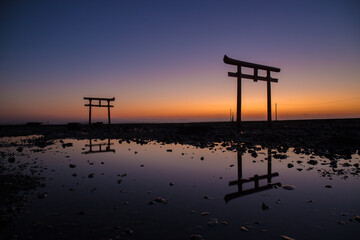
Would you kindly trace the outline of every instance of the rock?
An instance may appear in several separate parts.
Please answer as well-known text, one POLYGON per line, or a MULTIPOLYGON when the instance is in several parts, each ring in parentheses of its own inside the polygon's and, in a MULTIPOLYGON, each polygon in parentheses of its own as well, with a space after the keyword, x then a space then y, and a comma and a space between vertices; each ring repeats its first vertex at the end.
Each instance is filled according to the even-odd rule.
POLYGON ((165 151, 169 152, 172 152, 172 149, 168 149, 165 151))
POLYGON ((42 194, 38 194, 38 198, 41 199, 47 198, 47 193, 40 193, 42 194))
POLYGON ((354 215, 354 220, 358 221, 359 223, 360 221, 360 216, 358 215, 354 215))
POLYGON ((157 197, 153 199, 153 201, 159 203, 166 204, 169 202, 165 199, 160 197, 157 197))
POLYGON ((204 216, 209 215, 211 213, 209 212, 201 212, 201 215, 204 216))
POLYGON ((78 215, 85 215, 87 213, 84 211, 80 211, 79 210, 78 215))
POLYGON ((310 160, 306 163, 313 165, 317 165, 318 163, 318 161, 316 160, 310 160))
POLYGON ((18 147, 16 150, 19 152, 22 152, 23 150, 23 148, 22 147, 18 147))
POLYGON ((70 147, 74 145, 71 143, 62 143, 62 147, 65 148, 66 147, 70 147))
POLYGON ((201 157, 200 160, 204 160, 204 157, 201 157))
POLYGON ((282 188, 288 190, 294 190, 295 188, 295 186, 291 185, 283 185, 282 188))
POLYGON ((290 163, 286 166, 289 168, 295 167, 294 166, 294 165, 290 163))
POLYGON ((209 196, 206 195, 202 198, 206 199, 213 200, 213 198, 209 196))
POLYGON ((191 234, 190 237, 191 240, 202 240, 203 239, 202 235, 196 234, 191 234))
POLYGON ((224 225, 228 225, 228 222, 226 221, 222 221, 223 226, 224 225))
POLYGON ((75 173, 73 173, 72 176, 75 177, 78 175, 75 173))
POLYGON ((130 228, 125 228, 124 231, 125 234, 128 235, 132 235, 133 234, 133 230, 130 228))
POLYGON ((172 182, 169 183, 170 186, 174 186, 174 183, 172 182))
POLYGON ((70 169, 71 168, 75 168, 77 166, 73 164, 69 164, 70 169))
POLYGON ((248 232, 248 229, 246 227, 242 226, 240 229, 241 231, 248 232))
POLYGON ((15 163, 15 158, 14 157, 10 157, 9 159, 8 157, 8 162, 11 163, 15 163))
POLYGON ((269 206, 268 206, 264 203, 262 203, 262 210, 266 210, 270 208, 269 206))
POLYGON ((332 188, 332 186, 330 185, 326 185, 325 188, 332 188))
POLYGON ((94 173, 92 173, 88 175, 88 178, 93 178, 94 177, 94 173))
POLYGON ((343 221, 339 221, 337 222, 341 225, 345 225, 345 222, 343 221))
POLYGON ((258 155, 254 150, 251 154, 252 157, 254 158, 258 157, 258 155))
POLYGON ((294 240, 296 239, 283 235, 281 235, 281 238, 284 240, 294 240))
POLYGON ((214 226, 218 225, 218 221, 217 218, 213 218, 209 220, 208 225, 210 226, 214 226))

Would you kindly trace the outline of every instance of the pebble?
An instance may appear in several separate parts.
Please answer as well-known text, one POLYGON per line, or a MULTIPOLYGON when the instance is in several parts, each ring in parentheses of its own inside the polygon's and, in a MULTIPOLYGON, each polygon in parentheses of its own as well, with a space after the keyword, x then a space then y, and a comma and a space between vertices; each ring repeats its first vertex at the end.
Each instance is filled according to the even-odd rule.
POLYGON ((209 196, 206 195, 202 198, 206 199, 213 200, 213 198, 209 196))
POLYGON ((294 190, 295 188, 295 186, 291 185, 283 185, 282 188, 288 190, 294 190))
POLYGON ((75 168, 77 166, 73 164, 69 164, 70 169, 71 168, 75 168))
POLYGON ((201 212, 201 215, 204 216, 209 215, 211 213, 209 212, 201 212))
POLYGON ((284 240, 294 240, 296 239, 283 235, 281 235, 281 238, 284 240))
POLYGON ((94 173, 92 173, 88 175, 88 178, 93 178, 94 177, 94 173))
POLYGON ((248 232, 248 229, 245 227, 243 225, 240 229, 242 230, 240 231, 248 232))
POLYGON ((262 203, 262 210, 266 210, 270 208, 269 206, 268 206, 264 203, 262 203))
POLYGON ((191 240, 199 240, 203 239, 202 235, 196 234, 191 234, 190 237, 191 240))
POLYGON ((294 166, 294 165, 290 163, 286 166, 289 168, 295 167, 294 166))
POLYGON ((330 185, 326 185, 325 188, 332 188, 332 186, 330 185))
POLYGON ((170 186, 174 186, 174 183, 172 182, 169 183, 170 186))
POLYGON ((210 226, 214 226, 218 225, 218 221, 217 218, 213 218, 209 220, 208 225, 210 226))
POLYGON ((204 157, 201 157, 200 160, 204 160, 204 157))
POLYGON ((169 152, 172 152, 172 149, 168 149, 165 151, 169 152))

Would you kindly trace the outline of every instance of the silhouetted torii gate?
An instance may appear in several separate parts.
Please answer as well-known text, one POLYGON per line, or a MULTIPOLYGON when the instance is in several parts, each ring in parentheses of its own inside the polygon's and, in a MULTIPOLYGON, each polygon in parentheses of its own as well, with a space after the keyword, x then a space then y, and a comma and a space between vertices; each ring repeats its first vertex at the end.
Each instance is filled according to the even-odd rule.
POLYGON ((115 149, 111 149, 111 145, 114 145, 114 143, 111 143, 111 141, 109 138, 107 143, 100 143, 94 144, 92 143, 92 139, 89 139, 89 144, 86 144, 85 147, 89 147, 89 150, 87 151, 82 152, 82 154, 100 153, 107 152, 114 152, 115 154, 115 149), (93 147, 98 147, 98 150, 93 150, 93 147), (105 146, 105 149, 102 149, 102 146, 105 146))
POLYGON ((268 116, 267 117, 269 124, 271 124, 271 82, 277 82, 279 80, 271 77, 271 72, 280 72, 280 69, 278 68, 262 65, 242 61, 230 58, 225 55, 223 59, 224 63, 237 66, 237 73, 232 72, 228 72, 228 77, 237 77, 237 118, 236 120, 239 125, 241 122, 241 82, 242 78, 251 79, 255 82, 260 81, 267 81, 267 112, 268 116), (247 74, 242 74, 242 67, 251 68, 254 70, 253 75, 247 74), (266 70, 266 76, 258 76, 258 70, 266 70))
POLYGON ((110 101, 115 101, 115 97, 111 98, 99 98, 87 97, 82 98, 85 100, 89 100, 89 103, 87 104, 85 104, 85 106, 89 106, 89 125, 91 125, 91 107, 107 107, 108 109, 108 123, 110 126, 111 121, 110 120, 110 107, 115 107, 111 105, 110 106, 110 101), (101 101, 107 101, 107 105, 103 105, 102 106, 101 101), (93 100, 98 101, 100 102, 97 104, 92 104, 92 103, 93 100))
POLYGON ((279 173, 275 172, 274 174, 272 171, 272 159, 271 150, 269 147, 268 151, 267 166, 267 174, 261 175, 260 176, 257 174, 252 177, 248 178, 243 178, 242 173, 242 153, 238 151, 237 154, 237 162, 238 160, 237 167, 238 179, 233 181, 229 181, 229 186, 237 185, 238 187, 238 191, 225 195, 224 199, 226 203, 233 199, 237 198, 254 193, 260 192, 266 190, 273 188, 273 186, 281 186, 280 182, 276 183, 272 183, 272 178, 279 176, 279 173), (254 182, 254 188, 243 190, 243 184, 248 183, 250 182, 254 182), (261 179, 267 179, 267 184, 263 186, 259 186, 259 180, 263 180, 261 179))

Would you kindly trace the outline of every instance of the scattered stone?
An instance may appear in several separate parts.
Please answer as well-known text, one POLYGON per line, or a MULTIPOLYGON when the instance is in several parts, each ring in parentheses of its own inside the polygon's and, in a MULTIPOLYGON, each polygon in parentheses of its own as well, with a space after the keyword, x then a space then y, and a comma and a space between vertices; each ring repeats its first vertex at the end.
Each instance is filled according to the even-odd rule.
POLYGON ((241 231, 248 232, 248 229, 246 227, 242 226, 240 229, 241 231))
POLYGON ((130 228, 125 228, 124 231, 125 234, 128 235, 132 235, 133 234, 133 230, 130 228))
POLYGON ((200 160, 204 160, 204 157, 201 157, 200 160))
POLYGON ((309 160, 307 163, 311 165, 317 165, 318 163, 318 161, 316 160, 309 160))
POLYGON ((47 193, 42 193, 40 194, 39 192, 38 197, 40 199, 48 198, 47 197, 47 193))
POLYGON ((73 146, 73 143, 62 143, 62 147, 65 148, 65 147, 69 147, 73 146))
POLYGON ((226 221, 222 221, 223 226, 224 225, 228 225, 228 222, 226 221))
POLYGON ((332 186, 330 185, 326 185, 325 188, 332 188, 332 186))
POLYGON ((262 203, 262 210, 266 210, 270 208, 269 206, 268 206, 264 203, 262 203))
POLYGON ((72 176, 75 177, 78 175, 75 173, 73 173, 72 176))
POLYGON ((142 165, 141 163, 140 167, 144 167, 143 163, 142 165))
POLYGON ((358 221, 359 223, 360 221, 360 216, 358 215, 354 215, 354 220, 358 221))
POLYGON ((213 200, 213 198, 209 196, 206 195, 203 197, 204 199, 213 200))
POLYGON ((190 237, 191 240, 202 240, 203 239, 202 235, 196 234, 191 234, 190 237))
POLYGON ((284 240, 294 240, 296 239, 283 235, 281 235, 281 238, 284 240))
POLYGON ((11 163, 15 163, 15 158, 14 157, 10 157, 9 159, 8 157, 8 162, 11 163))
POLYGON ((286 166, 289 168, 295 167, 294 166, 294 165, 290 163, 286 166))
POLYGON ((174 183, 172 182, 169 183, 170 186, 174 186, 174 183))
POLYGON ((282 188, 288 190, 294 190, 295 188, 295 186, 291 185, 283 185, 282 188))
POLYGON ((312 200, 307 200, 308 203, 312 203, 312 200))
POLYGON ((341 225, 345 225, 345 222, 343 221, 339 221, 337 222, 341 225))
POLYGON ((172 152, 172 149, 168 149, 165 151, 169 152, 172 152))
POLYGON ((202 217, 203 216, 210 215, 210 212, 201 212, 202 217))
POLYGON ((70 169, 71 168, 75 168, 77 166, 73 164, 69 164, 70 169))
POLYGON ((92 173, 88 175, 88 178, 93 178, 94 177, 94 173, 92 173))
POLYGON ((209 220, 208 225, 210 226, 214 226, 218 225, 218 221, 217 218, 213 218, 209 220))
POLYGON ((253 223, 257 225, 261 224, 261 222, 260 221, 256 221, 256 222, 253 223))

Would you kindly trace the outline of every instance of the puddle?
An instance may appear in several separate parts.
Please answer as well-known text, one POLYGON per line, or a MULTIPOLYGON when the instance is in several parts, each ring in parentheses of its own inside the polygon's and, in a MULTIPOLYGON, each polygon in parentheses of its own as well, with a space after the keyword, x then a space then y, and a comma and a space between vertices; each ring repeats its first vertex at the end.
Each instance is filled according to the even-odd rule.
MULTIPOLYGON (((15 235, 22 239, 96 239, 274 239, 281 239, 282 235, 297 239, 352 239, 360 234, 360 224, 358 216, 360 212, 359 155, 352 155, 351 159, 340 159, 335 167, 329 159, 309 154, 295 154, 292 148, 280 153, 275 149, 263 149, 258 146, 255 152, 249 150, 243 154, 233 151, 229 151, 219 143, 213 148, 198 148, 190 145, 172 144, 164 144, 153 142, 145 144, 108 139, 79 140, 63 139, 42 147, 24 147, 20 152, 17 145, 2 144, 0 148, 3 164, 8 171, 14 165, 23 165, 21 170, 25 174, 44 177, 46 186, 39 188, 30 195, 30 199, 13 218, 11 222, 3 225, 0 231, 3 240, 15 235), (15 162, 9 162, 8 157, 15 157, 15 162)), ((2 139, 3 143, 12 139, 2 139)), ((21 143, 21 138, 15 140, 21 143)))

